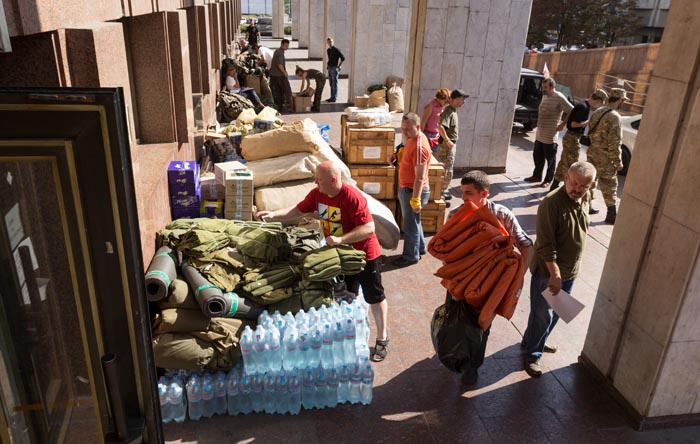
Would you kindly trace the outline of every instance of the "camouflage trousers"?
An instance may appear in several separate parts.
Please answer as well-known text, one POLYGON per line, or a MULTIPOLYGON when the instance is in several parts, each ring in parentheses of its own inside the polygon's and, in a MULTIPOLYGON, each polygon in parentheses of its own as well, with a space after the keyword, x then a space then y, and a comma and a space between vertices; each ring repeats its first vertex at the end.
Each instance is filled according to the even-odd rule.
POLYGON ((442 187, 442 193, 446 192, 450 185, 453 176, 453 172, 456 149, 456 145, 450 149, 445 142, 443 142, 437 146, 436 159, 444 164, 445 176, 442 187))
MULTIPOLYGON (((597 173, 597 182, 603 195, 604 200, 606 207, 608 207, 616 205, 617 187, 618 187, 617 170, 613 163, 609 159, 607 155, 601 150, 594 147, 589 147, 587 154, 587 161, 595 166, 597 173)), ((595 189, 591 189, 591 199, 594 198, 595 189)))
POLYGON ((563 181, 565 175, 571 165, 579 160, 579 154, 581 146, 579 141, 580 137, 579 134, 567 131, 563 138, 563 148, 560 160, 557 165, 554 177, 555 182, 563 181))

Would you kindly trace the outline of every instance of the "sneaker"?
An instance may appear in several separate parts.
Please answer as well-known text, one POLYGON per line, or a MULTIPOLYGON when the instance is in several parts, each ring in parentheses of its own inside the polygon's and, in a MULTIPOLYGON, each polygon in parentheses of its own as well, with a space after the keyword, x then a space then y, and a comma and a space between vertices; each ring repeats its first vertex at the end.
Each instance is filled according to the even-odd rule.
MULTIPOLYGON (((546 353, 556 353, 558 349, 559 348, 555 345, 551 345, 547 343, 545 343, 544 350, 542 350, 546 353)), ((527 347, 527 343, 523 341, 520 344, 520 349, 524 351, 527 347)))
POLYGON ((469 366, 463 370, 461 378, 461 382, 465 385, 469 386, 473 385, 477 382, 478 378, 478 369, 469 366))
POLYGON ((533 183, 541 181, 540 180, 540 179, 534 176, 531 176, 526 178, 525 177, 524 181, 527 182, 533 183))
POLYGON ((336 102, 336 99, 331 98, 324 100, 329 103, 333 103, 336 102))
POLYGON ((526 362, 528 361, 524 362, 524 368, 527 374, 531 377, 535 378, 539 378, 542 374, 541 365, 537 362, 526 362))
POLYGON ((546 188, 550 186, 551 184, 550 182, 546 181, 545 181, 540 184, 540 187, 546 188))
POLYGON ((600 209, 594 208, 595 207, 590 207, 589 210, 589 215, 595 215, 600 213, 600 209))
POLYGON ((391 261, 391 263, 393 266, 401 268, 413 265, 419 262, 417 261, 410 261, 401 256, 398 257, 391 261))

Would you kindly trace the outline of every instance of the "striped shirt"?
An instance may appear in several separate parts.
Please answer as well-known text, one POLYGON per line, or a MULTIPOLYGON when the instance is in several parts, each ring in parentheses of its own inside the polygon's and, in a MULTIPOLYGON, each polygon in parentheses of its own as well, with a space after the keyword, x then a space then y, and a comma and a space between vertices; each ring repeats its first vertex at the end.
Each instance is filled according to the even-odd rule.
POLYGON ((556 137, 557 127, 560 122, 563 113, 567 114, 573 109, 573 105, 569 102, 563 94, 555 90, 553 96, 544 95, 539 106, 538 117, 538 124, 536 132, 536 140, 544 144, 553 144, 556 137))

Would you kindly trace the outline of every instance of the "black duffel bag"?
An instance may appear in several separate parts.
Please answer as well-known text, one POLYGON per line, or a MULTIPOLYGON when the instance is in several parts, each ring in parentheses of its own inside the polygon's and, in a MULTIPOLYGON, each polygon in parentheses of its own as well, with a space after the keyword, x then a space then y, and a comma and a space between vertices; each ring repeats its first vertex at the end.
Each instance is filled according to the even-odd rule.
POLYGON ((476 361, 480 359, 480 351, 483 332, 478 324, 478 314, 475 309, 464 301, 456 301, 452 300, 442 305, 435 310, 431 322, 431 336, 434 348, 440 362, 451 371, 460 372, 464 365, 472 360, 476 361))

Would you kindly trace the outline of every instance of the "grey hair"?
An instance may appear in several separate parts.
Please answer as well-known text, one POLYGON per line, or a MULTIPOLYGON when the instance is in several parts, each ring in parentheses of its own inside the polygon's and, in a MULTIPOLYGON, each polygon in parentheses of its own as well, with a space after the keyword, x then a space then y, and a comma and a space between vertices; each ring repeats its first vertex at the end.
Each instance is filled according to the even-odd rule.
POLYGON ((579 177, 590 178, 595 179, 597 173, 596 169, 593 164, 586 161, 577 161, 568 168, 568 173, 576 173, 579 177))

